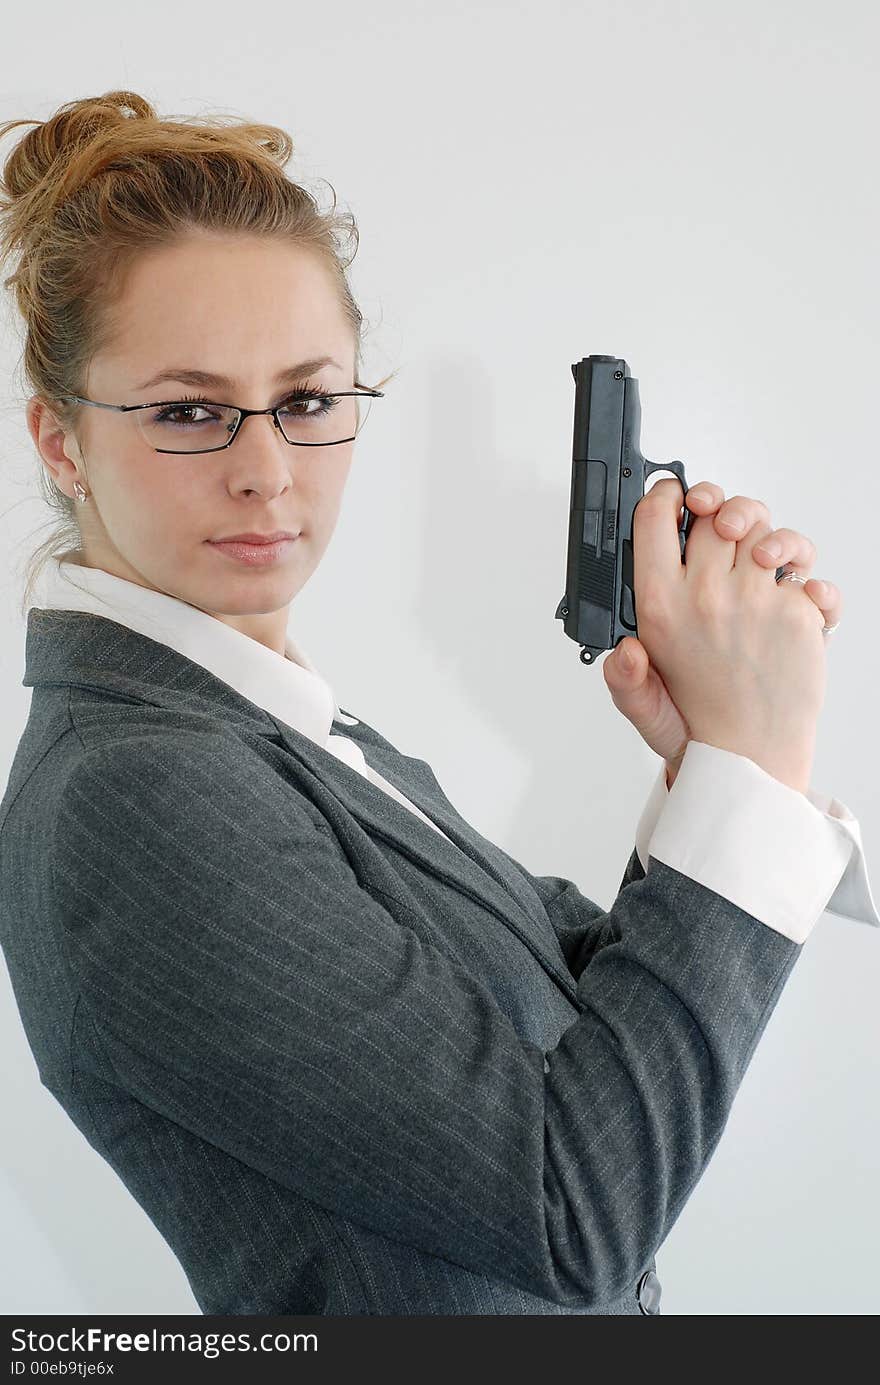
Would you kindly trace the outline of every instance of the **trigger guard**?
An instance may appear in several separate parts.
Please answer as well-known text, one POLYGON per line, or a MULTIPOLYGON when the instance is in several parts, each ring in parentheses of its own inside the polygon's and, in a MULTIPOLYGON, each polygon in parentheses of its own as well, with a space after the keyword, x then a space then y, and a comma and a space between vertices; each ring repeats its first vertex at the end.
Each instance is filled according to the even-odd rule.
MULTIPOLYGON (((685 499, 689 488, 686 478, 684 464, 679 458, 667 463, 654 463, 645 461, 645 477, 657 471, 671 472, 679 480, 685 499)), ((683 563, 685 559, 685 545, 694 521, 697 518, 684 502, 683 507, 684 514, 682 523, 678 528, 680 555, 683 563)))

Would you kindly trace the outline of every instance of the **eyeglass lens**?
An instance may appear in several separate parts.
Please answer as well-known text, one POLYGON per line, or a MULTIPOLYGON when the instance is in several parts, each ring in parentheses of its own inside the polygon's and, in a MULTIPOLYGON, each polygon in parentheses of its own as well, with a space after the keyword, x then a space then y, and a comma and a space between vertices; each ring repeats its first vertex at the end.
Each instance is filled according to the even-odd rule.
MULTIPOLYGON (((226 447, 235 428, 239 412, 235 407, 194 401, 163 404, 133 413, 145 442, 162 451, 197 452, 226 447)), ((304 445, 326 445, 354 439, 365 422, 373 399, 367 394, 294 397, 279 408, 279 421, 287 441, 304 445)))

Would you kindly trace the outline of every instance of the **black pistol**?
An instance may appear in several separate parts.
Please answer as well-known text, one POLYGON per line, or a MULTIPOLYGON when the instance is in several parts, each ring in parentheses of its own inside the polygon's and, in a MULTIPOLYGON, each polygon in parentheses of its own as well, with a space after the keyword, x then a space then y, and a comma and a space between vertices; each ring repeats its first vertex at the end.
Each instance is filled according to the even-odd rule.
MULTIPOLYGON (((626 634, 637 636, 633 567, 633 512, 645 492, 646 477, 657 470, 675 473, 686 495, 688 488, 682 461, 651 463, 640 452, 641 411, 638 384, 624 359, 606 355, 592 355, 571 366, 575 382, 573 446, 565 592, 554 617, 563 620, 564 633, 582 646, 580 657, 585 664, 594 662, 596 655, 615 647, 626 634)), ((685 504, 678 537, 683 562, 688 532, 695 517, 685 504)))

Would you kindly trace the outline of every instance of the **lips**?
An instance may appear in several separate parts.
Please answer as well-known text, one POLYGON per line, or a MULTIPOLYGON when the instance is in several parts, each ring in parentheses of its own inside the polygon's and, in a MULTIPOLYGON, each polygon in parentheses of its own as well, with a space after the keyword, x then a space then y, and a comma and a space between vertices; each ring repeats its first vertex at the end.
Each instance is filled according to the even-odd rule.
POLYGON ((299 536, 293 538, 285 538, 272 542, 248 542, 232 540, 210 541, 210 546, 214 547, 223 557, 252 567, 263 568, 273 565, 288 554, 299 536))
POLYGON ((278 531, 268 534, 246 533, 225 536, 209 541, 214 543, 229 542, 238 542, 252 544, 267 544, 280 541, 284 539, 292 539, 299 536, 290 531, 278 531))

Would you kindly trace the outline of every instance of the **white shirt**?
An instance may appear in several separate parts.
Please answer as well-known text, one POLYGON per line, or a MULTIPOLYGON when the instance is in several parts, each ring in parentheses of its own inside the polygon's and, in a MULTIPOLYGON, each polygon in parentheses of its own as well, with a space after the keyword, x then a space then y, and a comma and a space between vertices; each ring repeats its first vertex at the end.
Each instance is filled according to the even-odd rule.
MULTIPOLYGON (((802 944, 824 911, 880 927, 868 880, 858 821, 840 801, 810 791, 807 797, 777 780, 750 759, 702 742, 690 741, 671 790, 667 789, 664 762, 639 819, 635 848, 647 873, 649 854, 714 891, 794 941, 802 944)), ((330 688, 301 646, 287 632, 284 657, 229 625, 175 597, 149 589, 98 569, 51 557, 40 576, 30 604, 46 609, 82 610, 107 617, 178 651, 369 779, 444 837, 440 828, 366 762, 359 744, 331 730, 332 723, 357 725, 357 719, 342 714, 330 688)))

